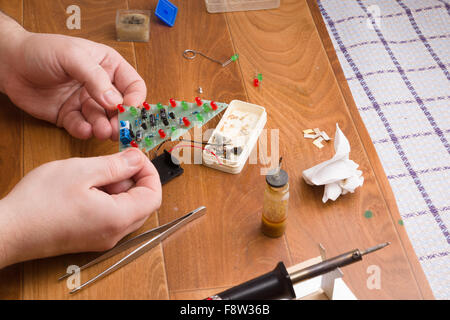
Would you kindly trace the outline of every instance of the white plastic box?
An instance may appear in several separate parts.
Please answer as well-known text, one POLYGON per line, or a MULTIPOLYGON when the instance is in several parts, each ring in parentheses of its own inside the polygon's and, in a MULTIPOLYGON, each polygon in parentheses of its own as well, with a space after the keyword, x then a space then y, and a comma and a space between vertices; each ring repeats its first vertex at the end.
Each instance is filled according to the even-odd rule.
POLYGON ((280 0, 205 0, 206 8, 209 13, 216 13, 237 11, 260 10, 278 8, 280 5, 280 0))
POLYGON ((241 172, 263 129, 267 121, 267 114, 264 107, 237 100, 233 100, 229 105, 226 111, 218 125, 212 134, 203 152, 203 165, 228 173, 237 174, 241 172), (220 153, 221 147, 214 147, 222 143, 226 143, 228 148, 240 147, 241 150, 240 154, 228 153, 228 156, 220 153))

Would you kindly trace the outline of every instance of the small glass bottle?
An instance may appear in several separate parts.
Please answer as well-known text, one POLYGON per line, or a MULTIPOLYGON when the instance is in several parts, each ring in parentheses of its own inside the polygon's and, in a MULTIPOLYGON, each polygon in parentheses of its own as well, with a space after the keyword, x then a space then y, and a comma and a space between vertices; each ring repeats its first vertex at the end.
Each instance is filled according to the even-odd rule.
POLYGON ((266 182, 267 184, 265 189, 264 198, 262 218, 262 232, 269 237, 279 237, 284 234, 286 227, 288 211, 289 193, 288 173, 279 167, 274 172, 270 173, 266 177, 266 182))

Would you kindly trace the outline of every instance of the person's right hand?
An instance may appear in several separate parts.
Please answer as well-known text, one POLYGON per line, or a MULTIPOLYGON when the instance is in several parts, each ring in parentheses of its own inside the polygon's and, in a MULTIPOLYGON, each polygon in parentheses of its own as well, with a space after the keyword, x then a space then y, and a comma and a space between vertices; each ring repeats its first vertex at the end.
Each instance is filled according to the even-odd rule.
POLYGON ((121 238, 141 227, 151 213, 158 209, 161 203, 161 184, 157 170, 145 155, 137 149, 132 148, 114 155, 92 158, 75 158, 47 163, 28 173, 4 199, 0 201, 0 267, 27 260, 77 252, 102 251, 113 247, 121 238))

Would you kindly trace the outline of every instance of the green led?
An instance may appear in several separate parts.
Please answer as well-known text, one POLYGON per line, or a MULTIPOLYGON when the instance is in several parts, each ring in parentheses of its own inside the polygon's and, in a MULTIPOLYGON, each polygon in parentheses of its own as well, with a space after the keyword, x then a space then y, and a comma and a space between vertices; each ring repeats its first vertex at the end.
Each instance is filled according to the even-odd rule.
POLYGON ((160 110, 164 107, 163 106, 161 103, 157 103, 157 105, 156 105, 158 109, 159 110, 160 110))
POLYGON ((189 107, 187 102, 186 101, 182 101, 181 104, 184 110, 187 111, 189 107))
POLYGON ((153 145, 153 141, 149 138, 151 137, 147 137, 143 140, 145 140, 145 143, 147 147, 151 147, 153 145))
POLYGON ((207 104, 209 103, 205 103, 204 105, 203 103, 203 108, 206 113, 210 111, 211 109, 209 105, 207 104))
POLYGON ((134 107, 130 107, 130 110, 129 108, 131 115, 136 116, 137 116, 137 109, 134 107))
POLYGON ((203 116, 199 113, 195 115, 197 116, 196 117, 198 121, 203 122, 204 120, 203 116))
POLYGON ((236 61, 239 57, 239 55, 238 54, 234 54, 233 57, 232 55, 230 59, 233 61, 236 61))
POLYGON ((257 76, 258 80, 261 81, 263 80, 263 77, 261 73, 260 72, 257 76))

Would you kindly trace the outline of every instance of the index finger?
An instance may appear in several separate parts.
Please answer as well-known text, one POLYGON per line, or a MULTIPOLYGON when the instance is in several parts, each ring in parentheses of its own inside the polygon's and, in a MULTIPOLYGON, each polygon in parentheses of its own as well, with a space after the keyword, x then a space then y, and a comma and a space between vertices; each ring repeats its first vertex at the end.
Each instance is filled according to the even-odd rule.
POLYGON ((121 56, 117 52, 118 59, 118 63, 114 72, 112 81, 117 89, 122 93, 123 97, 123 104, 133 106, 138 106, 144 102, 146 98, 147 92, 146 84, 142 78, 134 68, 121 56))

